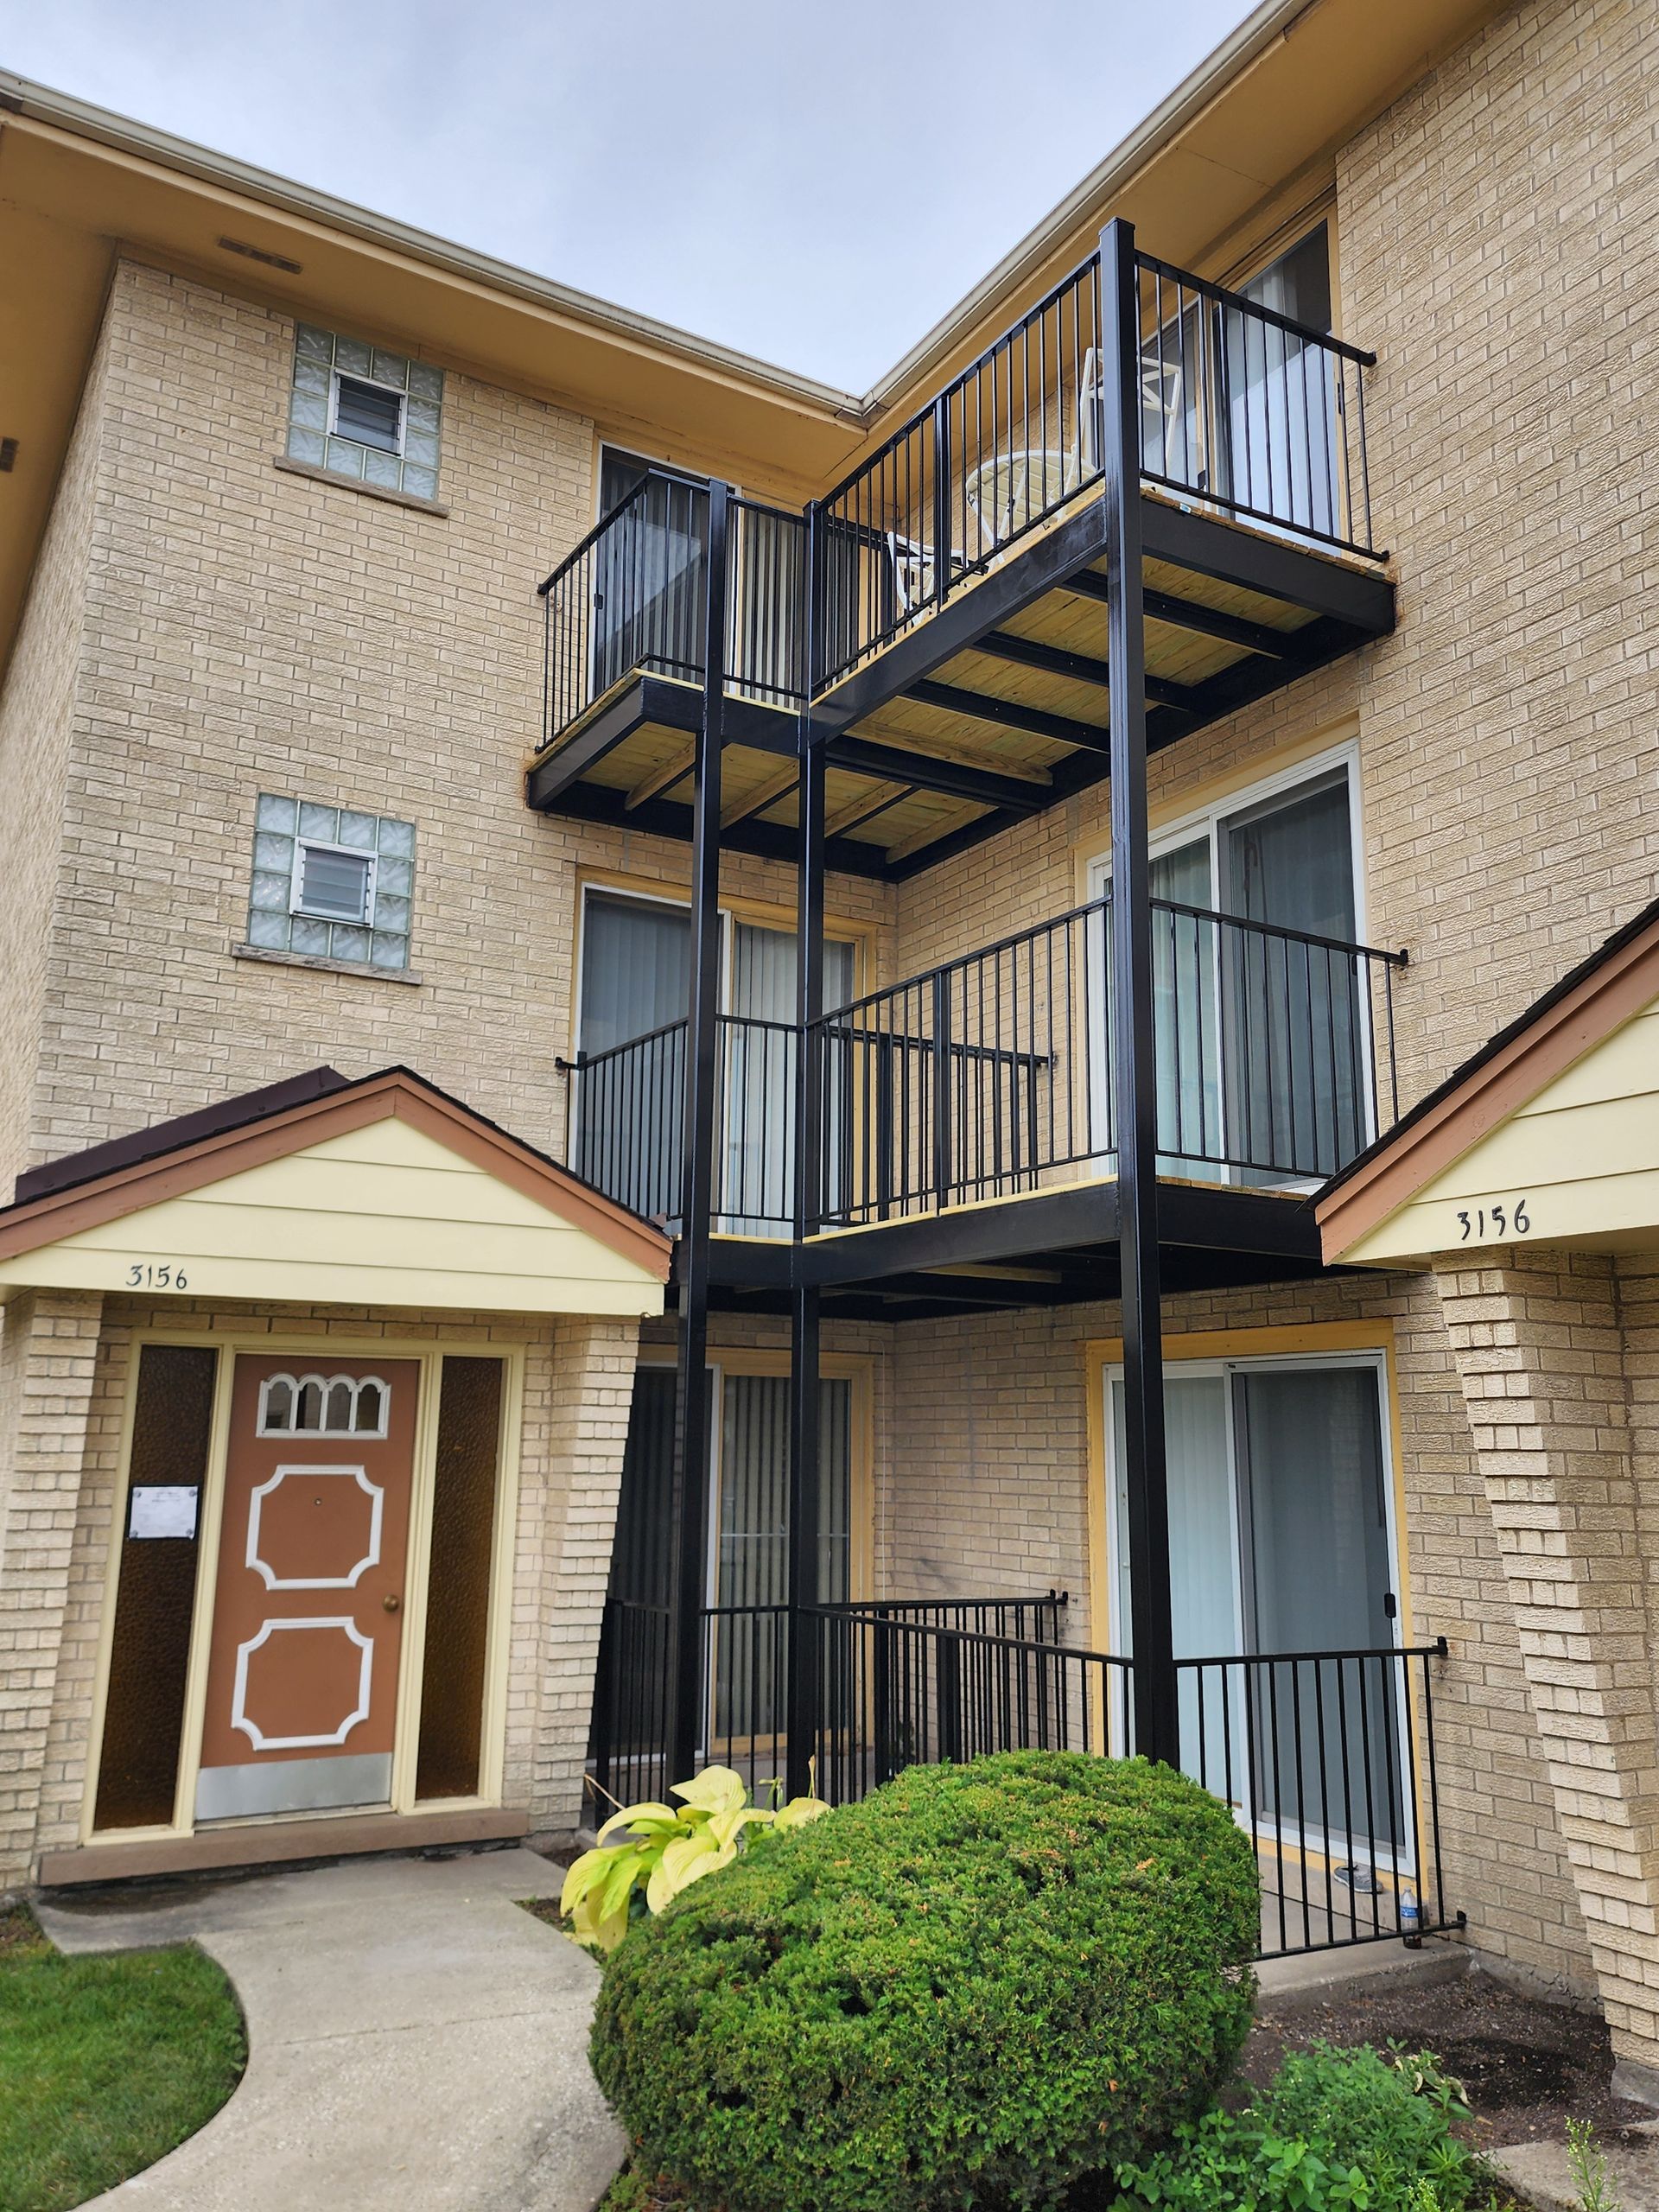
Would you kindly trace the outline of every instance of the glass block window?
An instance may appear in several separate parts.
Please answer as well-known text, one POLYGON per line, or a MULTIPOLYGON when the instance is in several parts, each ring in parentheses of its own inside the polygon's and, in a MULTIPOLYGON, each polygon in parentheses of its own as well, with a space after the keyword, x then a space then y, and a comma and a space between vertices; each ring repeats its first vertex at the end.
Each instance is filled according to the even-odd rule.
POLYGON ((367 484, 428 498, 436 496, 443 379, 442 371, 368 344, 302 324, 297 328, 287 450, 289 457, 367 484))
POLYGON ((257 805, 248 941, 255 948, 357 963, 387 970, 408 967, 416 830, 408 822, 274 794, 260 794, 257 805))

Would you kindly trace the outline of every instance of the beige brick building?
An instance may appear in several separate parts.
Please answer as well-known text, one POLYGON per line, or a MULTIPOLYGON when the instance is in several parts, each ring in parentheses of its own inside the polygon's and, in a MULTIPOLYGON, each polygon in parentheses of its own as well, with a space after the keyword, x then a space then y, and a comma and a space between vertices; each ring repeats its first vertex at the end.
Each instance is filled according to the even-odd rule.
POLYGON ((854 1669, 813 1740, 836 1786, 862 1786, 887 1760, 1040 1737, 1122 1750, 1172 1636, 1167 1751, 1231 1798, 1262 1858, 1268 1950, 1409 1934, 1413 1910, 1505 1973, 1604 2007, 1627 2062, 1658 2069, 1659 1089, 1656 654, 1642 617, 1656 563, 1659 24, 1633 0, 1406 0, 1270 5, 876 391, 861 399, 747 362, 22 85, 0 103, 7 294, 31 320, 2 534, 0 1145, 18 1190, 0 1239, 0 1884, 575 1829, 585 1774, 657 1782, 687 1744, 770 1777, 807 1688, 786 1654, 791 1590, 855 1609, 817 1648, 854 1669), (1153 1477, 1130 1443, 1145 1334, 1120 1301, 1143 1185, 1160 1260, 1166 1440, 1153 1477), (1140 543, 1113 536, 1114 395, 1127 391, 1140 543), (1110 766, 1142 759, 1146 819, 1113 830, 1110 766), (1169 1533, 1166 1630, 1141 1572, 1147 1517, 1169 1533), (881 1704, 900 1658, 922 1686, 899 1721, 881 1704), (1153 1071, 1156 1118, 1134 1130, 1134 1054, 1153 1071), (1105 675, 1141 652, 1145 701, 1105 675), (688 1122, 709 1176, 681 1175, 688 1122))

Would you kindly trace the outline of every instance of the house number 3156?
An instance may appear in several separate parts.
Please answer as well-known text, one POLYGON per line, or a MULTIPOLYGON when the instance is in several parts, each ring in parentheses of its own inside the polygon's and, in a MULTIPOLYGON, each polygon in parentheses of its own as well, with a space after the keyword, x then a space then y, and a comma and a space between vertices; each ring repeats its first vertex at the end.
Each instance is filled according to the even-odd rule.
POLYGON ((182 1291, 188 1287, 187 1274, 182 1262, 151 1262, 130 1263, 126 1274, 126 1285, 132 1287, 151 1287, 182 1291))
POLYGON ((1456 1217, 1461 1225, 1461 1242, 1485 1239, 1489 1217, 1500 1238, 1513 1234, 1524 1235, 1530 1231, 1532 1225, 1527 1197, 1522 1195, 1508 1203, 1495 1203, 1489 1207, 1459 1211, 1456 1217))

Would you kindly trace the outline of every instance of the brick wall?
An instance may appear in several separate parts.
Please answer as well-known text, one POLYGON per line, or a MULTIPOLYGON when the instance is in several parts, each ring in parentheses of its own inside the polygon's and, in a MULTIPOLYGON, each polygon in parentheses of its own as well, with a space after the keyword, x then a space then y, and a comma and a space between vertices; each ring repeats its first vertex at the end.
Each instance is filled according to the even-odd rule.
MULTIPOLYGON (((81 671, 68 760, 63 874, 46 979, 40 1072, 16 1148, 31 1160, 50 1156, 327 1059, 349 1074, 404 1060, 538 1146, 562 1150, 566 1100, 556 1058, 568 1050, 579 868, 608 868, 677 886, 690 880, 683 847, 533 816, 524 804, 521 766, 537 731, 541 696, 539 579, 591 523, 594 434, 589 422, 453 372, 446 379, 440 517, 280 471, 294 342, 291 320, 199 283, 128 261, 118 264, 106 320, 95 454, 81 671), (232 959, 245 932, 254 800, 261 788, 416 820, 418 841, 411 966, 421 985, 232 959)), ((736 858, 723 871, 726 889, 793 908, 793 872, 736 858)), ((13 682, 29 696, 57 682, 36 637, 20 647, 13 682)), ((879 921, 885 900, 871 886, 837 886, 837 909, 879 921)), ((48 784, 62 772, 54 753, 39 769, 48 784)))
POLYGON ((8 802, 0 810, 0 880, 7 888, 0 907, 0 1194, 7 1194, 27 1152, 27 1122, 41 1051, 49 943, 59 880, 64 820, 64 790, 82 663, 94 503, 99 467, 108 359, 107 334, 97 349, 0 701, 0 774, 4 779, 8 802))
POLYGON ((1653 1507, 1634 1455, 1627 1351, 1651 1361, 1653 1257, 1622 1265, 1605 1255, 1526 1249, 1486 1255, 1478 1265, 1447 1257, 1438 1281, 1499 1548, 1561 1836, 1576 1884, 1606 2014, 1620 2055, 1651 2067, 1659 2061, 1659 1753, 1651 1630, 1653 1507), (1628 1281, 1637 1318, 1627 1337, 1622 1292, 1628 1281))
MULTIPOLYGON (((1165 1311, 1167 1335, 1350 1321, 1391 1328, 1399 1390, 1391 1408, 1403 1481, 1410 1633, 1420 1641, 1446 1634, 1452 1658, 1435 1675, 1439 1777, 1448 1903, 1470 1913, 1471 1942, 1509 1972, 1577 1995, 1593 1990, 1586 1938, 1532 1707, 1504 1567, 1465 1409, 1457 1365, 1432 1276, 1353 1276, 1276 1287, 1171 1298, 1165 1311)), ((893 1443, 880 1496, 880 1587, 894 1594, 1037 1593, 1056 1584, 1071 1592, 1071 1634, 1079 1643, 1090 1636, 1088 1405, 1097 1370, 1085 1347, 1120 1332, 1117 1306, 1102 1305, 899 1326, 893 1332, 893 1443)))

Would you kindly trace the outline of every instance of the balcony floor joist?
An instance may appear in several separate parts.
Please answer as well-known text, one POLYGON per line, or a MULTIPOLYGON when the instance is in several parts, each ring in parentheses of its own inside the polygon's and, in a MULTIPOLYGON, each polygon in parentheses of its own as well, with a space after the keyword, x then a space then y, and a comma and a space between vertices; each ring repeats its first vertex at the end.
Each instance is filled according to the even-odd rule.
MULTIPOLYGON (((928 869, 1106 777, 1109 685, 1102 505, 1095 495, 1079 499, 906 629, 813 704, 811 741, 825 746, 829 868, 836 873, 897 882, 928 869)), ((1247 525, 1147 489, 1142 498, 1148 752, 1160 750, 1390 631, 1395 587, 1377 563, 1317 549, 1284 532, 1247 525)), ((537 810, 688 841, 693 826, 689 786, 702 696, 696 683, 638 672, 610 690, 527 769, 527 799, 537 810)), ((784 768, 802 744, 802 715, 781 706, 734 695, 725 700, 724 843, 731 849, 791 862, 797 858, 798 791, 784 768)))

